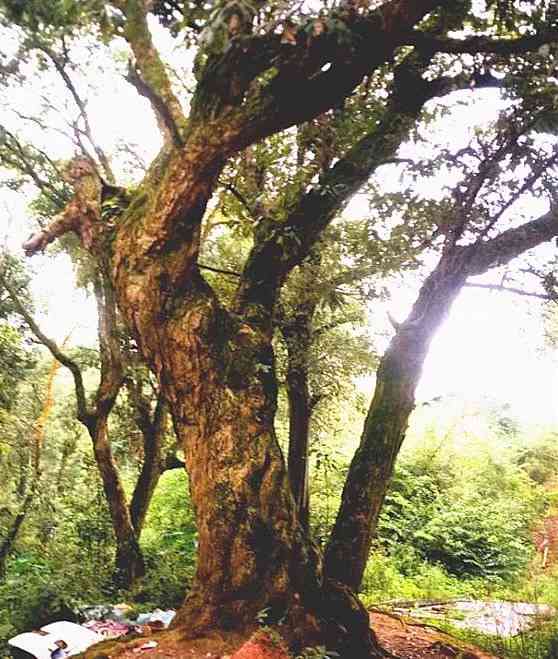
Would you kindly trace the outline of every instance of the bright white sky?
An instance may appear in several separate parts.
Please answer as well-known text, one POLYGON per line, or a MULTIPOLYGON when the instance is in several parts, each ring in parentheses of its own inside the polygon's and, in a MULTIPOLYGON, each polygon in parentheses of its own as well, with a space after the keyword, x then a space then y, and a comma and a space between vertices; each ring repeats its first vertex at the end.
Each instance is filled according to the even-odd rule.
MULTIPOLYGON (((543 352, 544 338, 538 303, 507 294, 500 294, 468 288, 458 297, 448 320, 434 340, 418 393, 419 401, 456 392, 466 398, 489 398, 511 403, 515 414, 528 420, 543 423, 558 422, 558 354, 547 349, 543 352)), ((33 287, 46 312, 41 319, 45 331, 59 341, 72 329, 75 342, 94 342, 96 320, 92 302, 74 288, 71 266, 67 257, 60 255, 54 259, 40 256, 31 261, 37 275, 33 287)), ((151 114, 143 99, 139 99, 132 90, 106 82, 101 93, 92 97, 89 108, 100 141, 109 150, 119 138, 133 136, 141 145, 142 154, 148 159, 157 152, 159 140, 151 114)), ((496 111, 500 104, 497 95, 489 93, 478 97, 478 101, 457 111, 442 122, 441 129, 454 140, 463 141, 472 127, 496 111)), ((0 197, 0 210, 8 222, 1 238, 13 249, 21 243, 29 229, 22 227, 21 218, 25 215, 24 202, 15 193, 3 192, 0 197)), ((395 289, 389 308, 396 318, 403 319, 412 301, 415 287, 411 281, 409 287, 395 289)), ((350 212, 365 213, 365 204, 363 198, 353 201, 350 212)), ((66 148, 51 136, 49 145, 55 152, 66 148)), ((28 106, 36 101, 28 98, 28 106)))

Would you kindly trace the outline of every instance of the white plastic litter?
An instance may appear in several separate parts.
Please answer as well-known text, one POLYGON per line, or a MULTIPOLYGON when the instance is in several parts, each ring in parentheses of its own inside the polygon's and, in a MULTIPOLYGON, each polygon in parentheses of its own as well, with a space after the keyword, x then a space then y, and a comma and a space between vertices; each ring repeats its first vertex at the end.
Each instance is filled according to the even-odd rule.
POLYGON ((67 621, 59 621, 44 626, 39 630, 47 634, 35 632, 26 632, 18 635, 8 640, 8 645, 26 652, 39 659, 51 659, 51 653, 57 648, 56 641, 64 640, 67 645, 65 651, 66 657, 81 653, 89 647, 103 640, 102 636, 77 624, 67 621))
POLYGON ((133 649, 133 653, 138 653, 145 650, 148 650, 156 648, 159 644, 155 641, 149 641, 133 649))
POLYGON ((172 610, 167 610, 155 609, 154 611, 138 615, 136 622, 140 625, 143 625, 155 622, 161 622, 166 629, 170 624, 176 615, 176 611, 172 610))

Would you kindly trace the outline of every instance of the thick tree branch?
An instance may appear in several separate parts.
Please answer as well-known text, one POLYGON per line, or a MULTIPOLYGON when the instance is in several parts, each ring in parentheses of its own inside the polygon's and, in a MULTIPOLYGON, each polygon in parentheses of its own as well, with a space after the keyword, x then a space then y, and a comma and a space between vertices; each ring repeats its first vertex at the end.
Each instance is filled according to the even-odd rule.
MULTIPOLYGON (((200 223, 217 178, 229 157, 251 144, 293 125, 311 119, 343 101, 365 77, 392 58, 396 49, 405 42, 411 29, 432 10, 446 4, 443 0, 425 0, 421 2, 394 0, 369 15, 347 17, 346 24, 355 41, 348 50, 346 31, 303 40, 295 46, 282 45, 278 34, 236 40, 206 77, 199 82, 192 105, 193 109, 184 150, 173 155, 165 170, 165 181, 149 199, 147 211, 136 225, 132 237, 120 232, 116 244, 123 257, 114 264, 118 278, 131 271, 144 272, 148 268, 157 278, 155 256, 172 254, 171 280, 168 284, 171 288, 182 289, 185 281, 193 281, 199 249, 200 223), (256 76, 270 68, 279 71, 272 80, 250 86, 256 76), (215 80, 224 82, 225 89, 215 85, 215 80), (141 245, 136 239, 141 234, 141 245)), ((122 0, 120 6, 135 6, 135 2, 122 0)))
POLYGON ((368 179, 377 167, 393 159, 399 147, 416 121, 426 101, 453 88, 453 84, 445 78, 429 82, 421 77, 427 61, 412 55, 396 68, 392 96, 378 125, 360 140, 332 167, 323 175, 319 184, 302 196, 286 220, 277 225, 264 221, 256 234, 256 243, 247 261, 240 286, 237 293, 237 309, 241 310, 251 305, 260 305, 269 313, 273 306, 277 292, 289 271, 305 257, 324 229, 338 212, 368 179))
POLYGON ((487 241, 480 241, 465 247, 457 248, 462 250, 467 262, 467 277, 482 274, 489 269, 503 265, 524 252, 537 246, 542 243, 547 241, 558 235, 558 210, 552 208, 549 212, 535 219, 520 226, 506 230, 499 235, 487 241))
MULTIPOLYGON (((173 255, 173 285, 190 278, 195 267, 199 248, 199 225, 216 180, 228 158, 249 145, 292 125, 312 118, 343 101, 365 77, 391 58, 406 32, 431 10, 444 4, 446 0, 424 0, 417 2, 394 0, 367 17, 355 16, 350 25, 355 40, 354 51, 346 47, 347 33, 310 41, 306 39, 277 61, 277 54, 282 52, 279 35, 239 40, 229 48, 218 68, 217 79, 227 81, 225 93, 205 79, 199 83, 193 102, 193 113, 185 146, 181 153, 173 155, 165 170, 165 183, 149 202, 149 212, 142 216, 141 246, 125 237, 118 241, 118 249, 127 254, 136 253, 127 262, 127 269, 142 271, 152 266, 155 255, 170 251, 173 255), (270 68, 277 68, 279 72, 269 84, 257 85, 245 104, 241 102, 254 77, 270 68), (324 64, 332 64, 328 71, 320 71, 324 64), (234 99, 229 95, 231 84, 234 88, 234 99)), ((180 127, 182 114, 172 101, 168 77, 151 43, 144 12, 137 0, 121 0, 117 4, 127 16, 126 31, 142 76, 164 99, 180 127)), ((115 268, 120 270, 121 260, 115 268)))
MULTIPOLYGON (((240 149, 271 134, 318 116, 340 102, 354 90, 363 79, 392 57, 396 48, 404 43, 407 32, 432 10, 445 4, 445 0, 424 0, 417 2, 406 0, 394 0, 366 15, 350 14, 337 16, 344 20, 353 40, 350 52, 346 48, 347 33, 330 33, 320 37, 298 40, 296 46, 285 47, 277 40, 271 43, 260 36, 242 43, 243 56, 236 56, 234 52, 227 54, 231 65, 219 68, 219 76, 224 74, 232 78, 252 70, 253 78, 273 65, 279 73, 255 98, 250 98, 250 109, 244 119, 244 130, 238 138, 239 144, 234 147, 240 149), (295 94, 297 103, 291 102, 295 94)), ((252 79, 244 77, 243 82, 246 88, 252 79)))
POLYGON ((76 210, 74 206, 68 205, 61 214, 57 216, 47 227, 32 235, 22 246, 27 257, 42 251, 52 242, 57 238, 71 231, 79 234, 79 226, 81 215, 75 212, 76 210))
POLYGON ((101 238, 111 227, 110 223, 101 221, 101 206, 103 198, 103 191, 108 187, 99 177, 96 166, 89 159, 75 158, 69 165, 66 172, 67 180, 73 185, 74 194, 61 213, 45 228, 27 240, 22 246, 27 256, 31 256, 39 251, 43 250, 52 241, 68 232, 73 231, 78 235, 84 248, 93 251, 100 248, 101 238))

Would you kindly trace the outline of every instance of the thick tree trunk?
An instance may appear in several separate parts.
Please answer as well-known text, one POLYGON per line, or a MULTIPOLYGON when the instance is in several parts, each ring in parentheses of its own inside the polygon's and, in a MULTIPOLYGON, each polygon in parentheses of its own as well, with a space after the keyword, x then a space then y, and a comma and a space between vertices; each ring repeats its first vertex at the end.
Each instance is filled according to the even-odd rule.
MULTIPOLYGON (((296 647, 321 643, 338 650, 343 657, 360 658, 375 656, 375 643, 369 627, 368 615, 357 600, 348 590, 323 580, 320 554, 308 539, 298 520, 283 459, 273 429, 274 394, 265 383, 247 375, 247 385, 238 385, 235 373, 223 387, 216 377, 206 391, 211 402, 196 419, 194 434, 190 423, 176 425, 184 443, 192 500, 195 506, 199 540, 197 572, 190 591, 175 621, 191 634, 200 634, 216 628, 227 629, 252 625, 261 611, 266 610, 268 622, 272 624, 283 619, 291 642, 296 647)), ((204 375, 220 373, 214 368, 207 368, 204 375)))
POLYGON ((399 326, 379 366, 374 396, 365 423, 359 447, 354 455, 343 491, 341 504, 325 555, 325 572, 328 577, 344 584, 355 591, 359 590, 385 495, 391 479, 396 459, 405 435, 409 418, 415 403, 415 392, 432 337, 447 315, 452 303, 466 280, 462 260, 459 255, 451 259, 443 258, 423 286, 409 318, 399 326))
POLYGON ((113 457, 110 443, 108 439, 107 418, 98 419, 89 430, 93 445, 94 453, 108 506, 116 541, 115 579, 120 587, 128 588, 139 578, 145 574, 145 566, 128 506, 124 489, 113 457))
MULTIPOLYGON (((143 305, 141 316, 122 304, 124 311, 132 314, 141 337, 141 344, 164 389, 178 438, 183 448, 198 531, 198 564, 192 586, 174 624, 186 630, 189 635, 199 635, 215 629, 241 628, 253 625, 259 612, 266 609, 270 623, 284 619, 294 645, 312 641, 340 648, 344 656, 353 658, 378 656, 366 613, 356 598, 345 589, 323 581, 320 555, 299 524, 282 453, 276 440, 273 424, 276 407, 276 385, 270 332, 262 330, 260 325, 226 314, 199 275, 193 274, 190 284, 197 289, 181 295, 171 316, 147 316, 148 304, 143 305)), ((142 288, 152 305, 157 305, 157 289, 142 288)))
POLYGON ((296 604, 295 593, 305 590, 319 587, 317 572, 318 557, 306 541, 296 516, 283 459, 273 429, 276 400, 273 357, 269 339, 256 327, 245 324, 219 326, 219 309, 204 319, 196 311, 189 313, 184 327, 168 328, 168 345, 174 347, 163 362, 169 366, 165 375, 176 430, 184 448, 192 498, 197 518, 199 547, 197 571, 193 587, 178 618, 192 630, 252 623, 261 609, 270 608, 270 617, 278 619, 296 604), (210 347, 220 335, 221 357, 210 347), (294 555, 297 559, 297 570, 291 570, 294 555))

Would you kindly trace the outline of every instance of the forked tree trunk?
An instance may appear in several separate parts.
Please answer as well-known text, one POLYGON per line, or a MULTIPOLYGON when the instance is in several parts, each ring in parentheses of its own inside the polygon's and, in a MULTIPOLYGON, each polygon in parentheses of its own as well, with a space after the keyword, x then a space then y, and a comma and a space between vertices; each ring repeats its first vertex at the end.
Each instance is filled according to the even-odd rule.
POLYGON ((183 448, 198 531, 198 563, 192 586, 174 624, 194 637, 215 629, 243 628, 254 624, 259 612, 267 610, 270 623, 283 619, 294 644, 314 642, 342 648, 343 656, 358 658, 377 656, 367 614, 352 593, 322 580, 321 557, 299 524, 284 461, 272 427, 276 408, 276 385, 270 332, 263 332, 258 325, 227 315, 198 276, 193 275, 198 303, 182 302, 170 320, 149 320, 141 327, 143 348, 163 384, 176 431, 183 448))

